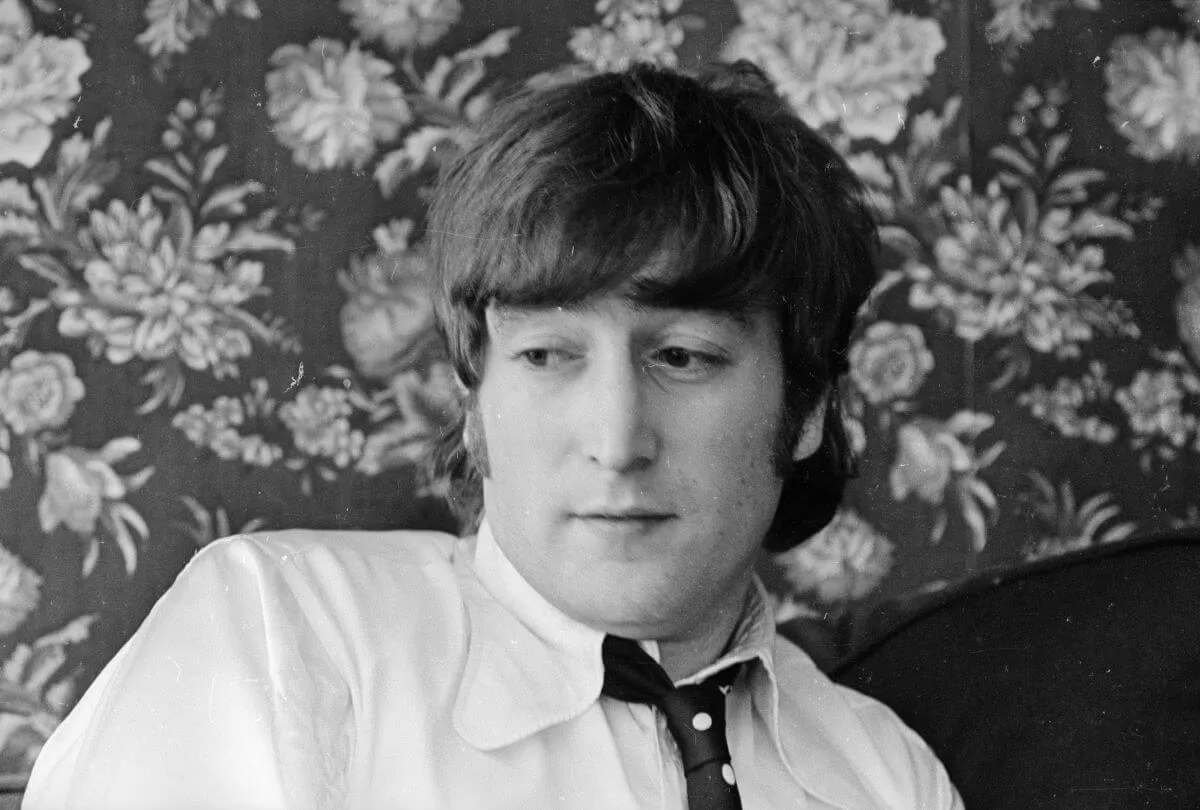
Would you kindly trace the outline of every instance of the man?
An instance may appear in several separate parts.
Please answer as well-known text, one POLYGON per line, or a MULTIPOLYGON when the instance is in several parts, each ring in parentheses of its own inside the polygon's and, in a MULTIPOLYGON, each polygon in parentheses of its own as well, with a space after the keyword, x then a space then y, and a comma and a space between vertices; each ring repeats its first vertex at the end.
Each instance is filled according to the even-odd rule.
POLYGON ((753 567, 762 547, 783 549, 821 529, 836 509, 850 466, 836 398, 854 315, 874 282, 874 230, 845 162, 786 109, 756 70, 743 64, 698 80, 646 67, 518 94, 496 110, 467 154, 444 176, 430 219, 439 321, 466 394, 462 419, 441 456, 458 504, 479 528, 463 540, 430 533, 269 533, 220 541, 197 556, 51 739, 35 768, 25 807, 41 808, 575 808, 959 808, 961 803, 936 758, 887 708, 828 681, 801 651, 777 637, 753 567))

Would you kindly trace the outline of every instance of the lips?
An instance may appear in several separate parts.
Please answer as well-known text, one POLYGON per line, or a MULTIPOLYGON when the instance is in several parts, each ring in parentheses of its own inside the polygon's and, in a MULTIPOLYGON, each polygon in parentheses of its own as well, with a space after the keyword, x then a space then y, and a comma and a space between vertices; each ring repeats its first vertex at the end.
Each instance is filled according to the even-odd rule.
POLYGON ((671 519, 677 516, 673 513, 661 510, 636 508, 628 509, 616 509, 600 508, 586 510, 574 513, 575 517, 594 520, 625 521, 650 521, 671 519))

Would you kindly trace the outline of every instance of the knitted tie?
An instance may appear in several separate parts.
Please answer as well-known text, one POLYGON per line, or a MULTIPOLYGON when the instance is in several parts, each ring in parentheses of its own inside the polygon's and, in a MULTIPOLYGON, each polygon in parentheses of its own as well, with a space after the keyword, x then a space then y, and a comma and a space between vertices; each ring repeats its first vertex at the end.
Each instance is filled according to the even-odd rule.
POLYGON ((605 673, 602 693, 624 701, 648 704, 660 708, 666 719, 668 728, 680 749, 686 779, 689 810, 741 810, 742 806, 737 788, 725 731, 725 692, 736 676, 737 666, 725 669, 699 684, 675 687, 663 668, 633 640, 609 635, 604 640, 602 650, 605 673))

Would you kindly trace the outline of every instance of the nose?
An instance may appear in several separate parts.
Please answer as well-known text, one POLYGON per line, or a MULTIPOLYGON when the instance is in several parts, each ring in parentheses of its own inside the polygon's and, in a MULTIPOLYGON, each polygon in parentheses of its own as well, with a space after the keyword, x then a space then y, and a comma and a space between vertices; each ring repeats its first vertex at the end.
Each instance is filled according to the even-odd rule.
POLYGON ((634 472, 649 467, 657 456, 659 449, 659 436, 650 413, 645 376, 640 367, 631 357, 610 358, 592 364, 589 370, 589 385, 583 386, 578 407, 582 418, 576 423, 580 426, 583 451, 592 463, 606 470, 618 473, 634 472))

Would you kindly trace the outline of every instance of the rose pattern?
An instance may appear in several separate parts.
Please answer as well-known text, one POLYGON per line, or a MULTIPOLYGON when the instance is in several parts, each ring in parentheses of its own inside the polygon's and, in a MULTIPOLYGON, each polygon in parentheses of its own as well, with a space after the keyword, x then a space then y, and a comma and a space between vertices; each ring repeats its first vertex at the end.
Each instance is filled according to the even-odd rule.
POLYGON ((219 377, 235 374, 237 361, 251 354, 250 330, 258 326, 240 307, 252 298, 262 294, 263 264, 254 261, 227 259, 222 268, 204 247, 207 240, 217 240, 218 225, 202 229, 189 244, 182 244, 149 196, 142 197, 135 209, 113 200, 106 211, 91 212, 89 238, 97 255, 86 263, 84 274, 89 289, 62 288, 53 292, 54 303, 63 308, 58 327, 63 336, 86 338, 95 351, 102 352, 109 362, 120 365, 133 359, 154 360, 177 358, 190 369, 211 371, 219 377))
MULTIPOLYGON (((983 194, 976 193, 970 178, 962 177, 955 186, 940 189, 938 211, 944 216, 948 232, 935 239, 933 264, 912 260, 905 270, 913 281, 907 303, 916 310, 936 310, 953 323, 954 333, 971 344, 989 337, 1015 339, 1034 352, 1066 359, 1080 356, 1081 346, 1101 334, 1139 334, 1119 303, 1089 295, 1092 288, 1112 280, 1112 273, 1105 268, 1105 251, 1099 244, 1073 242, 1071 232, 1082 229, 1069 211, 1058 207, 1042 213, 1037 225, 1040 238, 1034 239, 1022 227, 1021 221, 1028 223, 1038 212, 1017 210, 997 181, 990 182, 983 194)), ((1127 225, 1105 223, 1117 235, 1127 235, 1127 225)))
POLYGON ((576 60, 599 72, 621 70, 635 62, 649 62, 669 67, 676 67, 678 63, 677 48, 682 44, 687 26, 692 20, 685 18, 664 20, 664 15, 678 14, 683 0, 598 0, 595 11, 602 17, 599 24, 574 30, 567 45, 576 60))
POLYGON ((1131 431, 1143 440, 1154 437, 1161 437, 1175 447, 1182 447, 1197 430, 1200 420, 1196 413, 1184 410, 1186 379, 1173 369, 1148 370, 1144 369, 1138 371, 1129 386, 1116 391, 1114 399, 1125 412, 1131 431))
POLYGON ((8 368, 0 370, 0 414, 16 434, 23 435, 63 426, 73 413, 76 405, 85 395, 85 387, 76 375, 74 365, 69 357, 56 353, 44 354, 35 350, 28 350, 14 357, 8 368))
POLYGON ((906 120, 908 102, 922 91, 946 43, 939 22, 893 11, 886 0, 737 0, 742 25, 734 31, 724 46, 723 57, 728 60, 743 58, 760 65, 800 116, 814 128, 830 127, 852 139, 870 138, 886 145, 896 139, 906 120))
POLYGON ((1174 310, 1178 333, 1183 346, 1190 352, 1193 359, 1200 365, 1200 245, 1188 245, 1176 259, 1173 266, 1175 276, 1183 285, 1176 298, 1174 310))
POLYGON ((396 51, 417 47, 428 47, 441 39, 460 18, 463 9, 459 0, 340 0, 339 8, 350 16, 352 24, 365 40, 381 40, 389 50, 396 51))
POLYGON ((934 356, 927 346, 922 332, 915 325, 878 321, 869 326, 862 337, 852 345, 849 354, 850 378, 867 401, 875 405, 914 396, 934 366, 934 356))
POLYGON ((339 469, 347 467, 362 454, 365 437, 362 431, 351 427, 349 417, 355 412, 348 393, 343 390, 312 385, 302 389, 293 401, 280 407, 280 419, 293 433, 296 448, 311 456, 330 459, 339 469))
MULTIPOLYGON (((40 234, 36 218, 37 206, 27 186, 14 178, 2 178, 0 182, 0 238, 7 236, 33 240, 40 234)), ((0 314, 7 308, 0 302, 0 314)))
POLYGON ((23 563, 17 556, 0 545, 0 636, 8 635, 18 628, 39 604, 42 577, 23 563))
POLYGON ((19 0, 1 0, 0 5, 0 163, 15 162, 27 167, 35 167, 52 142, 51 125, 69 113, 81 91, 80 77, 90 68, 91 63, 81 41, 32 33, 31 18, 19 0))
POLYGON ((1006 64, 1009 68, 1019 49, 1029 44, 1036 33, 1053 27, 1058 13, 1071 5, 1091 11, 1097 11, 1100 7, 1099 0, 1040 0, 1033 2, 1026 0, 992 0, 993 14, 985 29, 985 36, 990 44, 1002 47, 1006 64))
POLYGON ((161 58, 186 53, 192 42, 208 35, 217 17, 230 13, 249 19, 257 19, 261 12, 254 0, 148 0, 144 14, 148 26, 135 40, 153 57, 161 58))
POLYGON ((428 285, 428 261, 421 248, 408 245, 413 222, 406 219, 385 236, 389 243, 381 251, 362 258, 352 257, 349 271, 339 275, 339 282, 350 298, 342 308, 340 318, 343 340, 360 373, 365 376, 385 380, 411 367, 432 344, 434 313, 428 285))
POLYGON ((291 150, 296 163, 313 171, 332 169, 341 166, 360 168, 374 155, 377 143, 393 140, 412 117, 400 88, 389 79, 393 69, 391 65, 354 45, 348 47, 337 41, 318 37, 305 48, 297 45, 284 45, 273 54, 271 62, 275 69, 267 74, 268 112, 274 123, 276 138, 291 150))
POLYGON ((115 456, 111 452, 95 454, 79 448, 69 448, 50 454, 46 460, 47 485, 39 504, 39 518, 43 532, 49 532, 61 525, 80 535, 94 534, 105 502, 122 499, 127 493, 127 488, 119 475, 112 468, 111 464, 124 456, 115 456))
POLYGON ((836 603, 860 600, 876 590, 894 565, 894 544, 853 510, 841 510, 824 530, 795 548, 774 558, 793 591, 798 594, 812 594, 820 603, 836 603))
POLYGON ((1151 161, 1178 158, 1194 163, 1200 160, 1200 40, 1162 29, 1153 29, 1143 37, 1123 34, 1114 41, 1105 70, 1108 87, 1106 97, 1114 129, 1129 140, 1130 153, 1151 161))
POLYGON ((903 499, 912 494, 931 504, 941 504, 952 474, 969 469, 970 460, 967 450, 961 442, 936 421, 922 418, 900 427, 897 436, 900 450, 891 471, 890 482, 893 498, 903 499))

